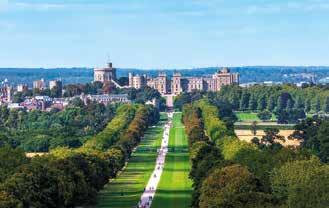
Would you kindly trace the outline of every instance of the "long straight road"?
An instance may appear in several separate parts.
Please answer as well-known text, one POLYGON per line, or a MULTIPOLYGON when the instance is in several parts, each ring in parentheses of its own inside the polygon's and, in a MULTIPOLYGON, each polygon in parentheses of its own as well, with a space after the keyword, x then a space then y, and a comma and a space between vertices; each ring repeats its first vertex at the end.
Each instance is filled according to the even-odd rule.
POLYGON ((170 130, 170 134, 168 151, 164 168, 159 185, 158 185, 154 199, 151 207, 154 208, 188 208, 191 202, 192 188, 192 181, 188 177, 190 170, 190 166, 188 148, 188 142, 184 127, 181 121, 182 113, 174 113, 173 120, 173 124, 170 130))
POLYGON ((143 208, 150 208, 159 183, 163 171, 163 167, 165 163, 166 155, 168 151, 169 136, 169 132, 172 124, 173 113, 170 112, 166 115, 168 115, 168 121, 164 126, 164 130, 162 139, 161 146, 158 152, 158 156, 155 164, 155 168, 144 191, 144 193, 142 194, 140 202, 138 203, 138 207, 143 208))

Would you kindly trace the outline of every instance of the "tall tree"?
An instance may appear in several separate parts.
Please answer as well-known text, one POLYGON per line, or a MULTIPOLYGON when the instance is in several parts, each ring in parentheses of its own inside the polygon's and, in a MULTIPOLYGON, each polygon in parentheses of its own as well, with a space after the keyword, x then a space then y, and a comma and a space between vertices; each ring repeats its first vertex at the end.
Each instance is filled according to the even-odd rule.
POLYGON ((240 110, 247 110, 249 106, 249 101, 250 95, 245 91, 243 91, 240 102, 240 110))
POLYGON ((268 103, 267 104, 267 110, 269 110, 271 112, 275 109, 276 105, 276 100, 274 96, 270 96, 269 99, 268 103))
POLYGON ((259 111, 263 111, 266 107, 267 105, 265 96, 263 96, 258 100, 258 104, 257 108, 259 111))

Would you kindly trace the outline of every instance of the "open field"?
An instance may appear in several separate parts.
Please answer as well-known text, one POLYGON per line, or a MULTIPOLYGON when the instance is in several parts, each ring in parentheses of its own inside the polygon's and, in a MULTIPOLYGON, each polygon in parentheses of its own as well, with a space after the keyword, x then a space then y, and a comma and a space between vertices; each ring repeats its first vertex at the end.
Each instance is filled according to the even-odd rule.
MULTIPOLYGON (((257 130, 256 136, 255 134, 254 136, 251 130, 237 129, 236 128, 235 132, 239 139, 244 141, 251 142, 251 141, 254 137, 258 137, 256 138, 261 139, 265 134, 266 133, 262 130, 257 130)), ((293 139, 288 139, 288 137, 295 131, 293 130, 280 130, 279 135, 284 136, 286 141, 285 142, 279 141, 283 146, 299 146, 301 141, 293 139)))
MULTIPOLYGON (((257 117, 257 113, 251 112, 235 112, 236 115, 239 121, 259 121, 261 120, 257 117)), ((272 116, 271 121, 276 121, 276 117, 273 113, 272 116)))
POLYGON ((155 197, 152 203, 152 208, 166 208, 170 207, 185 208, 189 207, 191 199, 192 189, 192 181, 188 177, 190 169, 189 154, 187 150, 188 146, 188 142, 185 133, 184 127, 181 122, 181 113, 174 113, 173 127, 170 131, 169 152, 166 157, 165 167, 164 168, 159 185, 157 189, 155 197))
POLYGON ((157 155, 157 149, 160 147, 163 130, 163 124, 166 119, 166 114, 161 114, 161 123, 154 128, 149 128, 146 133, 144 138, 133 154, 126 167, 121 174, 107 185, 105 187, 99 194, 98 200, 97 207, 130 208, 136 206, 151 175, 154 168, 157 155))

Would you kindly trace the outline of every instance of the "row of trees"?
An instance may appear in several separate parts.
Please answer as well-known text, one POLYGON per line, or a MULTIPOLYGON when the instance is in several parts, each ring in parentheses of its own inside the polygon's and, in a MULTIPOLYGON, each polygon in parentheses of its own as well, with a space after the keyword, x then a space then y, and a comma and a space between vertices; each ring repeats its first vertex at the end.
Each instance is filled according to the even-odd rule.
POLYGON ((193 102, 202 98, 207 97, 214 101, 228 104, 234 111, 253 111, 262 112, 267 111, 276 114, 279 123, 296 123, 299 119, 303 119, 306 117, 306 113, 318 113, 320 112, 329 113, 329 92, 326 87, 316 86, 309 86, 305 88, 299 88, 293 85, 271 86, 258 85, 250 87, 244 88, 234 85, 229 86, 223 86, 220 92, 199 92, 183 93, 176 98, 174 103, 175 107, 181 109, 184 104, 193 102))
POLYGON ((97 192, 107 183, 109 179, 115 177, 117 173, 124 165, 126 158, 128 158, 132 150, 149 125, 153 125, 159 117, 158 111, 153 107, 140 105, 136 106, 128 105, 124 105, 118 109, 117 113, 110 123, 114 125, 121 121, 121 118, 132 117, 128 120, 125 120, 125 124, 120 126, 120 130, 115 134, 117 138, 111 136, 107 127, 100 133, 90 140, 95 140, 95 145, 89 145, 89 143, 82 147, 77 149, 57 148, 47 155, 30 159, 26 158, 24 152, 18 149, 13 149, 9 147, 0 148, 0 155, 6 155, 7 160, 1 161, 0 190, 0 207, 74 207, 89 204, 94 204, 96 201, 97 192), (103 135, 109 136, 111 140, 116 141, 109 145, 104 145, 103 135), (127 134, 134 135, 127 138, 127 134))
POLYGON ((272 112, 276 110, 293 109, 303 109, 307 112, 312 112, 316 113, 322 111, 329 112, 329 93, 327 88, 319 86, 311 86, 304 88, 300 88, 293 85, 271 86, 258 85, 250 87, 244 88, 237 86, 224 86, 218 94, 214 95, 221 97, 225 100, 231 101, 233 110, 242 110, 240 111, 250 110, 254 111, 257 110, 262 111, 266 109, 272 112))
POLYGON ((220 129, 221 134, 213 134, 212 130, 217 128, 223 125, 220 118, 216 120, 217 124, 205 125, 209 117, 218 116, 215 112, 214 107, 209 101, 202 100, 184 107, 184 111, 183 119, 190 142, 190 156, 192 164, 190 176, 193 181, 194 193, 192 207, 272 207, 326 207, 329 205, 328 196, 328 180, 329 174, 328 170, 329 166, 323 163, 321 163, 319 159, 303 149, 294 150, 286 148, 271 148, 271 144, 269 143, 261 148, 254 144, 240 141, 235 137, 231 135, 227 128, 220 129), (207 135, 213 135, 214 137, 209 136, 209 140, 200 134, 191 134, 193 128, 204 129, 207 135))

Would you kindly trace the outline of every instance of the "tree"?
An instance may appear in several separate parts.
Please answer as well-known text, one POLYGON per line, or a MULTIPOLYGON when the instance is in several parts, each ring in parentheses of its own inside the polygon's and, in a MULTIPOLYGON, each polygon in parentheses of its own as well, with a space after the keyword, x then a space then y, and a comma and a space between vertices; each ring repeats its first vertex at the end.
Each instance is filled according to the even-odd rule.
POLYGON ((192 166, 190 171, 189 176, 193 181, 193 186, 194 188, 192 200, 192 205, 193 207, 197 207, 199 203, 199 199, 201 186, 204 179, 207 175, 209 170, 215 166, 219 167, 221 164, 223 159, 220 153, 218 148, 215 147, 215 145, 206 143, 205 141, 201 141, 199 142, 195 142, 192 146, 190 150, 190 158, 192 166))
POLYGON ((324 109, 323 108, 324 112, 329 113, 329 95, 328 98, 327 96, 325 100, 324 109))
POLYGON ((324 120, 320 125, 318 130, 317 137, 317 138, 319 142, 319 156, 323 162, 329 163, 329 120, 324 120))
POLYGON ((253 174, 249 172, 247 168, 238 164, 234 164, 223 168, 218 168, 213 171, 204 181, 202 185, 201 191, 200 202, 199 204, 200 208, 220 207, 224 208, 235 207, 245 207, 244 205, 249 203, 236 200, 242 198, 249 200, 246 198, 252 198, 252 196, 261 190, 259 182, 253 174), (249 197, 246 197, 245 194, 248 194, 249 197))
POLYGON ((0 148, 0 159, 1 157, 0 164, 0 183, 2 182, 17 171, 20 167, 20 166, 29 162, 28 158, 26 158, 25 153, 23 150, 19 149, 14 149, 9 146, 5 146, 5 147, 0 148))
POLYGON ((118 80, 119 85, 124 86, 125 86, 129 85, 129 81, 128 77, 120 77, 118 80))
POLYGON ((311 107, 314 112, 318 113, 321 109, 321 102, 319 98, 317 97, 318 98, 314 99, 311 107))
POLYGON ((62 97, 62 89, 60 87, 56 86, 54 86, 50 91, 50 97, 58 98, 62 97))
POLYGON ((285 203, 286 207, 320 208, 327 207, 329 206, 329 200, 328 196, 329 190, 329 166, 321 164, 321 162, 316 158, 314 157, 309 160, 305 160, 289 161, 282 166, 278 168, 274 169, 271 175, 271 180, 273 192, 277 198, 285 203))
POLYGON ((269 99, 269 100, 267 104, 267 110, 271 112, 275 109, 276 105, 276 100, 274 96, 271 96, 269 99))
POLYGON ((0 207, 3 208, 21 208, 23 207, 19 200, 15 199, 14 197, 10 195, 6 192, 4 191, 0 191, 0 207))
POLYGON ((257 121, 253 121, 251 127, 252 134, 255 136, 257 133, 257 121))
POLYGON ((79 97, 75 97, 77 98, 71 99, 69 104, 75 107, 78 107, 83 108, 84 107, 84 103, 79 97))
POLYGON ((304 109, 305 108, 305 104, 303 99, 302 99, 300 95, 297 99, 296 103, 295 104, 295 108, 300 109, 304 109))
POLYGON ((311 110, 311 100, 309 99, 307 99, 305 105, 305 112, 310 112, 311 110))
POLYGON ((282 110, 288 107, 288 104, 289 99, 292 104, 290 104, 289 103, 290 107, 289 105, 289 109, 291 106, 293 104, 291 101, 292 99, 290 94, 287 92, 282 92, 280 96, 278 98, 277 110, 282 110))
POLYGON ((272 113, 268 111, 261 111, 263 112, 259 112, 257 115, 258 118, 263 121, 270 120, 272 117, 272 113))
POLYGON ((259 111, 263 111, 266 107, 267 105, 265 96, 263 96, 258 100, 258 104, 257 108, 259 111))
POLYGON ((242 94, 240 101, 240 110, 247 110, 249 106, 249 99, 250 95, 247 93, 245 92, 247 91, 243 91, 242 94))
POLYGON ((290 98, 289 100, 288 98, 287 105, 287 109, 293 109, 294 105, 294 102, 292 98, 290 98))
POLYGON ((279 141, 285 141, 284 137, 278 134, 279 133, 279 129, 275 128, 267 128, 264 130, 265 134, 262 138, 261 141, 262 145, 263 144, 270 147, 270 148, 274 148, 274 149, 282 147, 282 145, 280 145, 279 141))
POLYGON ((257 102, 256 97, 252 94, 250 99, 249 102, 249 110, 256 110, 257 108, 257 102))

